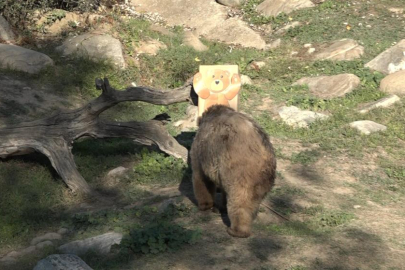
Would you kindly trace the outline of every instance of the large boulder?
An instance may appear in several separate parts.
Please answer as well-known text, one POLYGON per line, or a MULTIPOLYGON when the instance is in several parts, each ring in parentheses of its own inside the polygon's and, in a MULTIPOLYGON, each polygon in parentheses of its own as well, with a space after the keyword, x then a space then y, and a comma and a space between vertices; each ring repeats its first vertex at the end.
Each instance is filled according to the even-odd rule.
POLYGON ((22 71, 33 74, 38 73, 45 67, 50 65, 54 65, 53 60, 48 56, 42 53, 27 49, 14 45, 0 44, 0 67, 5 68, 10 68, 14 70, 22 71))
POLYGON ((10 43, 14 42, 16 37, 10 26, 3 16, 0 15, 0 42, 5 41, 3 42, 10 43))
POLYGON ((401 70, 405 70, 405 39, 403 39, 394 46, 388 49, 381 53, 376 57, 372 60, 368 62, 365 66, 373 70, 375 70, 385 74, 391 74, 401 70))
POLYGON ((72 254, 52 254, 38 262, 34 268, 33 270, 91 270, 93 269, 89 266, 82 260, 77 256, 72 254))
POLYGON ((67 39, 62 45, 56 48, 58 52, 59 51, 64 55, 70 55, 75 54, 81 56, 87 56, 94 60, 99 60, 106 59, 110 60, 117 66, 121 68, 125 68, 125 62, 122 49, 122 46, 119 40, 107 34, 86 33, 72 38, 67 39))
POLYGON ((295 10, 306 8, 314 7, 315 6, 313 2, 309 0, 265 0, 265 1, 258 5, 256 10, 266 16, 276 16, 283 12, 287 14, 295 10))
POLYGON ((405 70, 401 70, 401 71, 396 72, 389 75, 382 79, 380 83, 380 90, 387 93, 401 95, 401 96, 405 95, 405 70))
POLYGON ((214 0, 184 0, 180 3, 174 4, 172 0, 132 0, 131 3, 138 12, 157 13, 166 21, 169 26, 174 26, 179 25, 195 29, 195 34, 199 36, 203 36, 211 40, 215 40, 229 44, 238 44, 247 47, 251 47, 261 49, 265 49, 265 41, 259 34, 250 28, 246 22, 236 18, 228 18, 227 13, 227 7, 219 4, 214 0))
POLYGON ((336 61, 345 60, 351 60, 359 58, 363 55, 364 51, 364 47, 358 44, 357 41, 350 39, 341 39, 330 44, 324 48, 320 49, 319 52, 315 53, 313 56, 315 60, 338 60, 336 61))
POLYGON ((308 85, 310 92, 315 96, 325 99, 329 99, 337 97, 341 97, 353 91, 360 83, 360 79, 356 75, 350 74, 341 74, 337 75, 329 76, 309 77, 302 78, 292 85, 308 85))

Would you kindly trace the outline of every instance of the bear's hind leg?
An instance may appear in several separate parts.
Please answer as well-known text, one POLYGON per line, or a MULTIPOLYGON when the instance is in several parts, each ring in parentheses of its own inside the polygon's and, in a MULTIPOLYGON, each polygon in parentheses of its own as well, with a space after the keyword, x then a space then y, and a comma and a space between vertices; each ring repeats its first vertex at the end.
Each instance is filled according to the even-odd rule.
POLYGON ((214 183, 209 180, 201 171, 197 170, 193 172, 193 177, 192 175, 193 185, 194 195, 195 195, 198 205, 199 209, 203 211, 206 210, 213 208, 214 204, 215 192, 216 188, 214 183))
POLYGON ((257 210, 260 204, 260 200, 257 198, 253 198, 243 190, 239 190, 239 192, 231 194, 228 194, 228 200, 227 204, 228 214, 231 224, 231 225, 227 230, 228 234, 235 237, 245 238, 251 236, 251 228, 254 217, 254 214, 257 210))

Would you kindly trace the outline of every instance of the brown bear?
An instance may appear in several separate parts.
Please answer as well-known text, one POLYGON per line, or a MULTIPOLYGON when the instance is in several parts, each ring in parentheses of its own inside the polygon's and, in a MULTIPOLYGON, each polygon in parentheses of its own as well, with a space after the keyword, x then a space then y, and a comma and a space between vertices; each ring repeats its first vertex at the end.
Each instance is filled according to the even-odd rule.
POLYGON ((240 89, 241 85, 241 80, 239 74, 234 74, 230 79, 230 74, 227 70, 216 69, 214 70, 210 70, 206 79, 206 81, 204 81, 201 73, 198 73, 194 76, 193 83, 195 91, 200 98, 206 100, 204 108, 204 111, 211 106, 216 104, 220 104, 224 105, 229 106, 229 100, 232 100, 238 93, 240 89))
POLYGON ((200 210, 207 210, 214 207, 214 198, 217 186, 222 192, 222 207, 226 207, 231 224, 227 231, 233 237, 249 237, 251 233, 251 226, 261 202, 274 185, 276 174, 276 159, 273 147, 266 132, 251 118, 224 105, 213 105, 200 117, 198 122, 199 128, 192 144, 190 152, 190 157, 192 172, 193 190, 200 210))

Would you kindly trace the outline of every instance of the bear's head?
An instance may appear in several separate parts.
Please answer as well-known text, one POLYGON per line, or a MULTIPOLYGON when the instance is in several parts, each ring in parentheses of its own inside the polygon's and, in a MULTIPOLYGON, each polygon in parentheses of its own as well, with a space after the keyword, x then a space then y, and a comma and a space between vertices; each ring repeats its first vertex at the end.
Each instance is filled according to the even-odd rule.
POLYGON ((229 86, 230 82, 230 74, 229 72, 224 70, 217 69, 215 70, 210 70, 208 73, 208 79, 207 77, 209 87, 212 92, 217 93, 218 93, 224 90, 229 86))

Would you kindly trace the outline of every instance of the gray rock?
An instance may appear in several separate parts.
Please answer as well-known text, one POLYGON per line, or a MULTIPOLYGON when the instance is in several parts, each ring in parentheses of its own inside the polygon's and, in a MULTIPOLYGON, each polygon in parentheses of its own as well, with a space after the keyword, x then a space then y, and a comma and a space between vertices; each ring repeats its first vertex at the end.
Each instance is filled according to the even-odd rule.
POLYGON ((324 114, 314 112, 306 110, 302 110, 294 106, 286 107, 288 106, 283 106, 279 111, 280 118, 288 125, 295 127, 304 128, 308 128, 310 124, 318 120, 323 120, 328 118, 330 116, 328 116, 324 114))
POLYGON ((325 48, 319 50, 319 52, 314 54, 314 60, 352 60, 361 57, 364 52, 364 47, 359 45, 356 40, 348 39, 343 39, 336 41, 331 44, 325 48))
POLYGON ((390 94, 405 95, 405 70, 401 70, 401 71, 396 72, 389 75, 382 79, 380 83, 380 90, 382 91, 390 94))
POLYGON ((287 14, 295 10, 306 8, 314 7, 315 5, 309 0, 265 0, 265 1, 258 5, 257 7, 257 11, 267 16, 276 16, 283 12, 287 14))
POLYGON ((247 1, 245 0, 217 0, 215 1, 223 5, 233 7, 237 7, 242 5, 247 1))
POLYGON ((340 75, 328 76, 310 77, 306 77, 302 78, 292 85, 308 85, 310 92, 314 95, 320 98, 327 99, 331 99, 337 97, 341 97, 348 93, 352 92, 360 83, 360 79, 356 76, 352 74, 338 74, 340 75))
POLYGON ((65 253, 80 255, 84 254, 90 250, 104 255, 109 253, 112 245, 116 244, 120 244, 123 236, 121 233, 111 232, 82 240, 79 240, 68 243, 61 246, 58 249, 60 252, 65 253))
POLYGON ((253 84, 252 80, 249 76, 245 75, 241 75, 241 81, 242 85, 251 85, 253 84))
POLYGON ((87 56, 94 60, 109 59, 116 65, 121 68, 125 68, 125 62, 120 41, 107 34, 86 33, 72 38, 67 39, 62 45, 56 48, 59 51, 64 55, 69 55, 76 54, 80 56, 87 56))
POLYGON ((400 98, 396 95, 390 95, 388 96, 373 102, 365 104, 359 109, 359 112, 363 114, 368 112, 376 108, 385 108, 389 107, 394 104, 400 101, 400 98))
POLYGON ((386 74, 391 74, 401 70, 405 70, 405 39, 403 39, 394 46, 388 49, 381 53, 376 57, 364 66, 377 71, 386 74))
POLYGON ((107 174, 107 176, 112 177, 119 177, 126 173, 128 169, 124 167, 120 166, 121 167, 118 167, 109 171, 107 174))
POLYGON ((51 241, 47 240, 48 241, 41 242, 37 244, 36 243, 36 247, 37 249, 41 249, 52 246, 55 244, 51 241))
POLYGON ((43 259, 37 263, 33 270, 93 270, 86 263, 77 256, 72 254, 52 254, 54 255, 50 255, 44 259, 43 259))
POLYGON ((357 121, 350 123, 350 126, 358 130, 363 134, 368 135, 375 132, 382 131, 384 131, 388 128, 385 126, 372 121, 367 120, 363 120, 361 121, 357 121))
POLYGON ((214 0, 184 0, 179 4, 173 4, 173 0, 132 0, 131 3, 138 12, 155 13, 159 14, 166 22, 170 26, 181 25, 186 27, 195 29, 195 35, 202 36, 210 40, 215 40, 229 44, 238 44, 247 47, 251 47, 261 49, 265 48, 265 41, 260 35, 249 27, 247 23, 237 18, 227 18, 228 8, 219 4, 214 0))
POLYGON ((197 51, 204 51, 208 50, 208 47, 201 42, 199 38, 190 31, 186 31, 184 34, 184 44, 193 48, 197 51))
POLYGON ((0 66, 4 68, 10 68, 16 70, 22 71, 33 74, 40 72, 44 68, 49 65, 55 65, 52 59, 46 55, 38 52, 27 49, 14 45, 0 44, 0 66))
POLYGON ((16 37, 10 26, 3 16, 1 14, 0 16, 0 40, 4 41, 7 43, 11 43, 15 41, 16 37))
POLYGON ((62 237, 61 235, 57 233, 51 232, 52 233, 47 233, 41 236, 36 237, 31 240, 31 245, 33 245, 33 246, 41 242, 49 240, 58 240, 62 239, 62 237))

